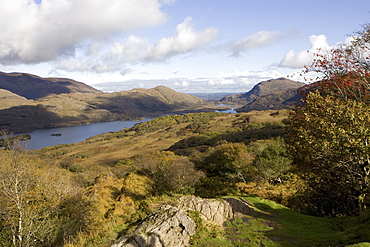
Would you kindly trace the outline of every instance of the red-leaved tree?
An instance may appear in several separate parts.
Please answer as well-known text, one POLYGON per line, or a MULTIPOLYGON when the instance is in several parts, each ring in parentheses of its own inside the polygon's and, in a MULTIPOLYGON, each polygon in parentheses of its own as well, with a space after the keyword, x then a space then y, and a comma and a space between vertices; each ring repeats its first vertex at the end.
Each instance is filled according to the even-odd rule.
POLYGON ((365 24, 363 30, 357 33, 349 44, 343 44, 329 51, 318 50, 311 66, 306 68, 306 72, 316 72, 322 78, 318 81, 308 85, 302 90, 303 99, 292 111, 287 121, 289 136, 287 143, 290 151, 298 167, 305 169, 306 188, 300 192, 298 196, 303 203, 302 207, 312 214, 330 216, 356 214, 365 208, 369 185, 370 155, 370 92, 370 24, 365 24))

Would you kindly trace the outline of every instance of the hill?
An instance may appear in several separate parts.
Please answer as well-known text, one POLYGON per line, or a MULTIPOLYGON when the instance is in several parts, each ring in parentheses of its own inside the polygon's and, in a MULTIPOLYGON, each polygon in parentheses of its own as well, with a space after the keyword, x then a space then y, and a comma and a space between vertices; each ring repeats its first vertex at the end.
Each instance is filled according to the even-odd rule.
POLYGON ((8 73, 0 72, 0 89, 4 89, 24 97, 28 99, 37 99, 53 94, 73 93, 77 92, 84 93, 96 93, 101 92, 96 89, 81 82, 69 79, 63 78, 43 78, 35 75, 24 73, 8 73))
POLYGON ((297 89, 287 89, 289 90, 274 93, 256 98, 256 99, 240 108, 236 109, 237 112, 247 112, 257 110, 255 111, 266 110, 281 110, 286 108, 297 102, 301 99, 301 94, 297 93, 297 89))
POLYGON ((190 110, 201 107, 206 103, 201 99, 191 95, 177 92, 164 86, 159 86, 152 89, 134 89, 129 91, 125 91, 110 93, 105 93, 83 83, 71 79, 63 78, 43 78, 35 75, 24 73, 8 73, 0 72, 0 129, 5 129, 11 132, 29 132, 38 129, 67 126, 73 126, 97 122, 154 117, 161 115, 183 110, 190 110))
MULTIPOLYGON (((215 106, 208 104, 203 100, 193 95, 177 92, 162 85, 151 89, 143 89, 139 88, 121 92, 105 93, 95 89, 81 82, 63 78, 46 78, 24 73, 0 73, 0 97, 0 127, 13 132, 28 132, 38 129, 67 126, 73 126, 97 122, 134 119, 149 117, 156 117, 161 115, 183 111, 193 111, 199 108, 205 109, 196 111, 214 111, 215 106)), ((295 90, 305 84, 282 78, 260 82, 247 93, 227 96, 216 102, 216 104, 223 103, 243 106, 238 111, 264 110, 268 109, 275 110, 285 108, 296 99, 295 90)))
MULTIPOLYGON (((219 101, 222 103, 227 103, 246 104, 250 103, 257 99, 257 98, 272 94, 281 94, 283 99, 287 98, 283 94, 288 90, 297 89, 306 84, 294 81, 289 79, 283 78, 278 79, 273 79, 261 82, 254 86, 249 92, 242 94, 231 95, 224 97, 219 101)), ((259 107, 262 108, 264 107, 259 107)))
POLYGON ((51 94, 42 98, 30 100, 5 90, 0 95, 0 129, 6 129, 12 132, 29 132, 38 129, 67 126, 73 126, 97 122, 133 119, 148 117, 153 117, 182 110, 198 108, 206 103, 197 97, 177 92, 169 88, 161 86, 151 89, 137 89, 112 93, 104 93, 99 91, 94 93, 86 93, 79 92, 59 94, 51 94))
MULTIPOLYGON (((239 126, 247 126, 255 124, 260 128, 259 124, 265 122, 271 122, 274 129, 265 129, 268 135, 279 136, 283 130, 281 126, 277 126, 273 125, 275 122, 279 122, 287 116, 287 112, 282 111, 277 115, 271 114, 275 111, 265 111, 263 112, 255 112, 236 114, 219 113, 215 112, 201 113, 191 113, 183 115, 172 115, 162 116, 143 123, 138 124, 130 128, 113 133, 107 133, 95 136, 79 143, 49 147, 44 148, 39 151, 44 155, 57 159, 67 159, 70 157, 78 158, 72 162, 82 166, 97 166, 112 167, 121 160, 130 158, 136 155, 142 155, 156 151, 167 150, 180 154, 183 154, 200 150, 211 143, 216 144, 219 140, 221 132, 228 132, 222 138, 230 142, 234 141, 239 138, 248 139, 245 137, 250 135, 250 130, 240 131, 239 126), (198 141, 197 137, 205 133, 218 133, 207 138, 206 145, 204 139, 198 141)), ((264 135, 253 129, 253 133, 250 137, 251 140, 264 135)))
MULTIPOLYGON (((173 238, 172 232, 187 228, 180 221, 178 214, 168 210, 169 206, 180 208, 181 194, 164 191, 162 196, 157 192, 164 188, 187 188, 180 193, 194 193, 189 190, 198 180, 203 181, 198 170, 194 170, 193 162, 209 150, 228 142, 243 142, 252 150, 261 150, 276 137, 284 135, 284 127, 279 122, 288 115, 288 111, 282 111, 277 115, 270 111, 235 114, 214 113, 194 113, 183 115, 171 115, 159 117, 118 132, 101 134, 79 143, 49 147, 34 151, 34 155, 40 155, 46 162, 70 171, 76 181, 85 186, 95 199, 94 218, 99 224, 94 233, 101 233, 102 238, 97 239, 91 238, 90 242, 96 241, 105 242, 105 246, 121 246, 112 244, 121 236, 137 232, 143 222, 149 222, 147 229, 155 230, 157 220, 166 223, 173 238), (154 217, 161 212, 172 212, 160 217, 154 217), (172 228, 170 224, 173 216, 177 225, 172 228)), ((233 212, 239 213, 236 217, 230 216, 229 211, 218 204, 226 198, 206 199, 211 203, 200 203, 200 197, 189 197, 194 208, 185 208, 189 217, 186 222, 193 219, 196 225, 196 234, 191 237, 192 246, 253 246, 249 243, 262 243, 267 246, 327 246, 331 245, 340 246, 369 241, 369 214, 356 217, 322 218, 303 215, 277 203, 257 198, 256 196, 275 200, 283 204, 288 204, 290 196, 300 184, 292 174, 286 174, 282 183, 237 183, 242 193, 248 197, 237 195, 226 200, 238 201, 253 209, 247 212, 238 204, 234 204, 233 212), (227 221, 219 227, 214 220, 208 223, 205 211, 213 215, 225 215, 227 221), (221 241, 223 245, 215 245, 221 241)), ((168 236, 160 235, 155 231, 157 235, 169 242, 168 236)), ((150 237, 151 231, 139 231, 150 237)), ((80 243, 72 246, 84 246, 80 243)), ((213 219, 223 219, 221 216, 213 219)))

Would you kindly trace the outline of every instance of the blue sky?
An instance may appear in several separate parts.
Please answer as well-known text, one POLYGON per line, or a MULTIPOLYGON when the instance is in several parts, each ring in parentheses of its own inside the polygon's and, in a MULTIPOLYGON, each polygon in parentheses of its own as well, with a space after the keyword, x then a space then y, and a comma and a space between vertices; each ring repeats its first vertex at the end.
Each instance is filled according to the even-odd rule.
MULTIPOLYGON (((0 70, 6 72, 25 72, 45 77, 65 77, 81 81, 106 92, 125 90, 141 87, 146 88, 164 85, 181 92, 247 92, 258 82, 272 78, 285 77, 301 71, 304 65, 309 65, 315 48, 329 49, 339 43, 344 42, 354 31, 360 30, 362 24, 370 21, 370 1, 366 0, 222 0, 42 0, 0 0, 0 70)), ((298 76, 294 76, 295 80, 303 80, 298 76)))

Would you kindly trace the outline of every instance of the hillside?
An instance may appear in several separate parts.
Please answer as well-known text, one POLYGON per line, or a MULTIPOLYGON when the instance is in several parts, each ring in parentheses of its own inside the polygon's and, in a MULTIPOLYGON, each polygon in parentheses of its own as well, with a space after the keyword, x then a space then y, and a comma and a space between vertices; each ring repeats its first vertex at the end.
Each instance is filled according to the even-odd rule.
MULTIPOLYGON (((132 236, 149 237, 154 235, 166 241, 175 241, 178 232, 182 232, 189 227, 186 223, 193 220, 197 231, 191 233, 190 246, 279 246, 341 246, 368 241, 369 214, 356 217, 340 217, 331 219, 309 216, 294 211, 287 207, 296 188, 300 184, 295 175, 287 174, 283 182, 276 184, 258 182, 238 183, 242 198, 239 193, 232 197, 203 200, 199 197, 189 196, 197 182, 202 181, 202 172, 193 168, 198 158, 217 147, 230 143, 242 142, 248 145, 249 150, 260 150, 277 137, 284 135, 284 128, 280 121, 287 117, 288 111, 267 111, 255 112, 235 114, 214 113, 194 113, 183 115, 167 115, 139 124, 131 128, 112 133, 105 133, 75 144, 53 146, 33 151, 33 155, 41 157, 45 162, 69 171, 78 183, 85 186, 94 199, 94 220, 100 224, 94 229, 94 234, 100 233, 104 237, 98 238, 90 237, 90 246, 125 246, 112 244, 133 240, 132 236), (231 210, 219 205, 224 200, 234 202, 231 210), (281 202, 279 204, 259 198, 266 198, 281 202), (181 197, 182 193, 188 194, 188 199, 181 197), (185 200, 190 200, 190 204, 180 204, 185 200), (241 204, 246 205, 248 210, 242 209, 241 204), (188 214, 180 217, 181 211, 188 214)), ((72 247, 85 246, 82 241, 72 247)), ((211 186, 217 186, 217 179, 211 186)), ((235 157, 227 154, 228 159, 235 157)))
MULTIPOLYGON (((24 73, 0 73, 0 97, 0 127, 13 132, 29 132, 36 129, 78 125, 104 121, 108 121, 154 117, 165 114, 183 111, 215 111, 215 105, 207 104, 204 100, 192 95, 177 92, 164 86, 160 86, 150 89, 139 89, 110 93, 103 93, 81 82, 63 78, 46 78, 24 73)), ((283 109, 298 100, 295 90, 304 84, 283 78, 279 78, 261 82, 256 85, 248 93, 226 96, 215 104, 231 104, 242 106, 238 111, 245 112, 256 110, 278 110, 283 109)))
POLYGON ((32 104, 33 100, 29 100, 24 97, 18 95, 9 91, 4 89, 0 89, 0 102, 1 102, 0 106, 0 110, 3 109, 9 108, 15 106, 23 105, 28 104, 32 104))
MULTIPOLYGON (((286 111, 281 111, 280 114, 272 114, 276 111, 265 111, 263 112, 255 112, 236 114, 219 113, 215 112, 203 113, 191 113, 184 115, 174 115, 164 116, 142 123, 136 125, 131 128, 113 133, 108 133, 89 138, 85 141, 74 144, 43 148, 39 151, 47 156, 63 160, 72 157, 79 158, 72 162, 82 166, 101 166, 112 167, 123 159, 127 159, 136 155, 142 155, 156 151, 167 150, 180 154, 188 153, 197 150, 201 150, 211 143, 216 143, 221 136, 209 137, 206 143, 202 139, 202 142, 196 138, 204 133, 221 132, 229 133, 221 137, 228 141, 232 141, 236 138, 246 139, 246 135, 250 135, 249 130, 244 132, 238 129, 248 125, 257 124, 264 122, 279 122, 287 116, 286 111)), ((267 131, 273 136, 281 135, 282 131, 282 126, 277 126, 267 131)), ((251 141, 262 135, 257 131, 252 131, 251 141)))
POLYGON ((97 122, 154 117, 161 115, 183 110, 190 110, 201 107, 206 103, 201 99, 191 95, 177 92, 167 87, 161 86, 151 89, 134 89, 129 91, 125 91, 110 93, 104 93, 81 82, 64 78, 44 78, 34 75, 23 73, 6 73, 0 72, 0 129, 5 129, 11 132, 29 132, 38 129, 67 126, 73 126, 97 122))
POLYGON ((43 78, 35 75, 24 73, 8 73, 0 72, 0 89, 4 89, 24 97, 28 99, 37 99, 53 94, 73 93, 77 92, 84 93, 96 93, 100 92, 100 91, 81 82, 69 79, 63 78, 43 78))
POLYGON ((163 86, 159 86, 153 89, 137 89, 112 93, 105 93, 101 92, 93 93, 82 93, 80 92, 60 94, 52 94, 36 100, 28 100, 25 98, 4 90, 0 96, 0 105, 3 107, 0 110, 0 129, 6 129, 12 132, 29 132, 38 129, 67 126, 73 126, 97 122, 155 117, 164 114, 182 110, 198 108, 206 103, 197 97, 177 92, 163 86))
POLYGON ((247 112, 257 110, 255 111, 266 110, 281 110, 293 105, 293 104, 297 102, 301 99, 301 95, 298 94, 296 89, 288 89, 288 90, 270 94, 259 97, 247 104, 240 108, 235 109, 238 112, 247 112))
MULTIPOLYGON (((284 94, 288 90, 301 88, 300 87, 306 84, 294 81, 289 79, 283 78, 278 79, 273 79, 261 82, 254 86, 249 92, 242 94, 231 95, 224 97, 219 101, 222 103, 228 103, 247 104, 252 102, 257 98, 272 94, 284 94)), ((280 97, 286 98, 284 95, 280 97)), ((262 108, 264 107, 259 107, 262 108)))

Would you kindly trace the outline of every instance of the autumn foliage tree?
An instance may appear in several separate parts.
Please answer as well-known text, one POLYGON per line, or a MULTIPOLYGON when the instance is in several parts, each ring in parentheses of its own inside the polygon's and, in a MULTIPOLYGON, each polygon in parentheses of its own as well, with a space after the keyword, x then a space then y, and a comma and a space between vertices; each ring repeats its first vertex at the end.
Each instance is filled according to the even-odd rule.
POLYGON ((326 53, 319 50, 311 67, 306 68, 306 72, 317 72, 322 79, 309 85, 302 90, 303 100, 294 108, 286 122, 288 126, 289 137, 287 143, 296 163, 305 172, 306 188, 298 194, 306 210, 312 214, 328 216, 349 215, 358 213, 365 207, 366 197, 368 193, 369 166, 370 114, 369 54, 370 48, 370 25, 364 25, 364 29, 354 38, 350 44, 344 44, 326 53))
POLYGON ((311 93, 304 101, 305 106, 296 108, 293 115, 289 118, 290 130, 290 149, 298 165, 309 173, 306 177, 308 186, 301 196, 301 202, 305 200, 311 214, 334 216, 342 214, 356 214, 360 209, 366 196, 368 185, 368 163, 370 148, 368 144, 370 136, 370 108, 361 102, 350 100, 345 101, 331 96, 323 96, 317 93, 311 93))
POLYGON ((369 104, 370 102, 370 66, 370 24, 365 24, 362 31, 357 32, 357 36, 352 36, 350 42, 341 44, 329 51, 318 49, 315 55, 315 57, 311 66, 305 68, 305 73, 315 72, 321 80, 309 85, 303 90, 302 89, 303 96, 307 96, 308 93, 312 91, 318 91, 322 95, 332 95, 345 100, 350 99, 362 102, 369 104))
POLYGON ((89 223, 89 216, 87 212, 89 201, 84 195, 84 191, 73 183, 68 175, 62 170, 55 167, 51 167, 43 163, 39 160, 31 158, 25 153, 14 150, 0 152, 0 220, 1 224, 0 229, 0 246, 62 246, 68 237, 72 238, 82 229, 86 229, 89 223))
POLYGON ((289 136, 287 143, 296 163, 305 173, 306 187, 297 194, 302 204, 301 208, 312 214, 324 216, 351 215, 356 214, 365 208, 369 185, 370 123, 370 72, 369 68, 370 62, 369 56, 370 48, 370 26, 368 23, 349 44, 343 44, 328 52, 317 51, 312 66, 306 68, 306 72, 317 72, 321 79, 305 87, 302 91, 303 99, 293 110, 287 121, 289 136))

